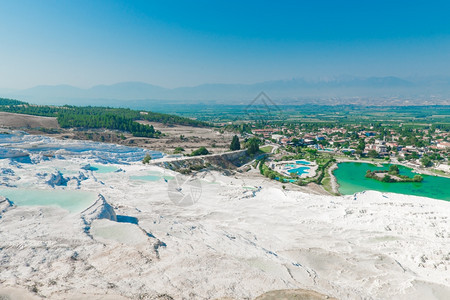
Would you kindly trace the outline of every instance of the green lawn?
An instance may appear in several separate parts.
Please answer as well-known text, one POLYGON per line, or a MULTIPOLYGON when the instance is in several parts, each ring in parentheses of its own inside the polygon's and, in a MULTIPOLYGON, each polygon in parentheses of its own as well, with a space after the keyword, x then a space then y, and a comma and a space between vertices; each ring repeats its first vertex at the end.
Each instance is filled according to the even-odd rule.
POLYGON ((271 153, 271 152, 273 148, 273 146, 271 146, 267 145, 269 146, 260 147, 260 151, 264 152, 265 153, 271 153))

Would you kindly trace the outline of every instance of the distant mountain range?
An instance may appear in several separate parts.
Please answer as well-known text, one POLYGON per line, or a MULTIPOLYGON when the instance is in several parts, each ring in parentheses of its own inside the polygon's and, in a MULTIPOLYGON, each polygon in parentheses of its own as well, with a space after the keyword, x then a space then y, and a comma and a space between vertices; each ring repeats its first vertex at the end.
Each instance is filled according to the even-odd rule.
POLYGON ((396 77, 369 77, 365 78, 346 76, 317 80, 298 79, 270 81, 252 84, 207 84, 191 87, 182 87, 170 89, 141 82, 125 82, 109 85, 99 85, 86 89, 78 88, 70 85, 38 86, 23 90, 0 90, 0 97, 8 97, 39 104, 52 104, 101 105, 124 106, 131 102, 150 101, 164 101, 168 103, 186 103, 193 104, 201 102, 213 104, 246 104, 262 91, 282 104, 300 104, 309 103, 342 104, 359 102, 369 104, 392 103, 400 105, 408 104, 450 104, 450 77, 429 77, 410 79, 404 79, 396 77))

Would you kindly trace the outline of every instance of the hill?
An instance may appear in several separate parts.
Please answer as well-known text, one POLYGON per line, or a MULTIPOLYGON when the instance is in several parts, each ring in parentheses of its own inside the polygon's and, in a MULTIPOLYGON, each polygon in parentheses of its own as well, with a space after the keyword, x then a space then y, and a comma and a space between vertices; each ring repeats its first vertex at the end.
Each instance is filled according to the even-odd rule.
POLYGON ((33 105, 17 100, 0 98, 0 111, 11 113, 44 117, 53 117, 62 128, 78 128, 87 129, 100 128, 118 130, 128 132, 137 137, 159 137, 161 132, 154 129, 153 125, 147 125, 136 122, 142 120, 167 124, 173 124, 195 126, 208 126, 208 123, 177 116, 146 111, 139 111, 122 108, 98 107, 86 106, 88 107, 70 106, 59 106, 33 105))

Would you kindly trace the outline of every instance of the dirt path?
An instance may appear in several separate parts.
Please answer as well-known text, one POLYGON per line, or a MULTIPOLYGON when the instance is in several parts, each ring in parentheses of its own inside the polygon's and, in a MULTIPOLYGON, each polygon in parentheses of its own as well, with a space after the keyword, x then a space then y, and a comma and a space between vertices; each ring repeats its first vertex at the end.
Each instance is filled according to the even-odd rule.
POLYGON ((290 290, 283 290, 271 291, 257 297, 255 300, 319 300, 323 299, 336 300, 335 298, 324 295, 319 293, 312 290, 296 289, 290 290))
POLYGON ((338 194, 339 194, 339 185, 337 182, 337 180, 333 173, 333 171, 337 169, 338 167, 337 163, 334 163, 328 170, 328 172, 330 176, 330 180, 331 186, 333 193, 338 194))

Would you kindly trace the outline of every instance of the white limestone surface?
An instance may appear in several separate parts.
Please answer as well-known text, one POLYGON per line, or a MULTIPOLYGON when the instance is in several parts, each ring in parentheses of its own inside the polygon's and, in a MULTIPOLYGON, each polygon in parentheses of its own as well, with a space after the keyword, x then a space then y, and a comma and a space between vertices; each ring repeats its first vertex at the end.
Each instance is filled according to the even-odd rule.
MULTIPOLYGON (((340 197, 314 195, 282 189, 280 184, 257 176, 226 177, 216 172, 200 174, 201 192, 198 202, 190 206, 177 206, 169 199, 167 180, 147 181, 130 179, 148 173, 175 176, 172 172, 140 163, 114 164, 121 172, 99 173, 82 168, 97 161, 87 157, 63 156, 33 163, 18 162, 10 158, 0 159, 0 168, 7 171, 0 173, 0 182, 9 182, 2 189, 26 188, 63 191, 79 190, 99 194, 105 198, 88 215, 69 211, 57 206, 18 206, 2 210, 0 221, 0 298, 14 294, 26 299, 159 299, 213 299, 217 298, 250 299, 270 290, 299 288, 313 290, 340 299, 450 299, 450 202, 420 197, 372 192, 340 197), (69 181, 62 186, 48 184, 46 176, 60 170, 69 181), (81 172, 83 179, 72 175, 81 172)), ((189 193, 189 189, 181 189, 179 193, 189 193)))

